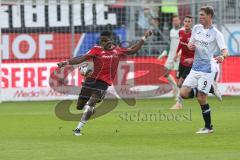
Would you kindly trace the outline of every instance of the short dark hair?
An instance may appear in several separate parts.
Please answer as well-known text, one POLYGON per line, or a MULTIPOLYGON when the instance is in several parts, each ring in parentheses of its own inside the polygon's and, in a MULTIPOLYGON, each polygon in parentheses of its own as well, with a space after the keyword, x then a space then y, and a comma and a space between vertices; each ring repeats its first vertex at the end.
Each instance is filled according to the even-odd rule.
POLYGON ((113 30, 113 26, 109 23, 107 24, 103 27, 107 30, 111 30, 112 31, 113 30))
POLYGON ((184 19, 185 18, 193 19, 191 18, 194 18, 190 15, 185 15, 184 19))
POLYGON ((104 31, 100 33, 100 36, 105 36, 111 38, 112 36, 112 32, 108 31, 104 31))
POLYGON ((214 17, 214 11, 212 6, 204 6, 200 8, 200 11, 204 11, 207 15, 211 15, 211 17, 214 17))

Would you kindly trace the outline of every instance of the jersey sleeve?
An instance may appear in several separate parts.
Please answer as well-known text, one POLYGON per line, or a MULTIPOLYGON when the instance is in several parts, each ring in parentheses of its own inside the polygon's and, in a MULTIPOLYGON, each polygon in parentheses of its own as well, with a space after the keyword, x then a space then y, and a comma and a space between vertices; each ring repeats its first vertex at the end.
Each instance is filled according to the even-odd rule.
POLYGON ((226 49, 226 46, 223 35, 222 33, 218 31, 216 35, 216 41, 218 46, 220 50, 226 49))
POLYGON ((182 46, 180 42, 179 43, 177 49, 176 54, 181 50, 182 46))
POLYGON ((99 53, 99 49, 101 48, 99 48, 96 46, 92 48, 85 54, 88 55, 93 55, 93 56, 98 54, 99 53))
POLYGON ((117 50, 117 54, 120 55, 126 55, 130 50, 131 49, 125 48, 120 48, 120 46, 117 50))

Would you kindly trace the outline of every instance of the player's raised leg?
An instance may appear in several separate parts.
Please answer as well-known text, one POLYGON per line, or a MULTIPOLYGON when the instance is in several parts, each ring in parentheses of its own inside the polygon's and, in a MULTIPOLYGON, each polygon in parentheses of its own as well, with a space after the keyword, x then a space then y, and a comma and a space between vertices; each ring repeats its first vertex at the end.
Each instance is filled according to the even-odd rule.
POLYGON ((170 73, 171 70, 168 69, 168 70, 164 76, 166 78, 173 88, 173 93, 175 97, 177 96, 179 92, 179 87, 178 89, 177 83, 174 78, 170 73))
MULTIPOLYGON (((181 90, 183 84, 188 74, 190 73, 191 67, 184 66, 180 64, 178 72, 178 84, 177 84, 180 90, 181 90)), ((181 109, 183 104, 183 99, 180 95, 180 91, 177 97, 177 101, 175 105, 174 104, 172 108, 169 109, 181 109)))
POLYGON ((184 80, 185 79, 179 78, 177 84, 179 88, 179 92, 176 98, 176 104, 173 105, 170 109, 176 110, 177 109, 182 109, 183 102, 183 98, 180 96, 180 92, 182 84, 184 80))
MULTIPOLYGON (((108 88, 107 84, 106 86, 103 90, 99 89, 101 87, 99 86, 99 88, 91 88, 92 92, 91 96, 87 102, 84 107, 84 111, 82 115, 81 119, 76 128, 74 131, 74 133, 76 136, 80 136, 81 134, 81 130, 86 123, 95 112, 94 110, 97 103, 101 102, 102 98, 103 99, 106 92, 107 87, 108 88)), ((96 83, 97 85, 100 85, 100 83, 96 83)))
POLYGON ((198 75, 199 77, 198 73, 192 70, 191 69, 190 73, 189 73, 184 81, 182 86, 180 90, 180 94, 181 98, 186 99, 192 98, 196 97, 196 96, 198 92, 197 88, 198 84, 198 75))

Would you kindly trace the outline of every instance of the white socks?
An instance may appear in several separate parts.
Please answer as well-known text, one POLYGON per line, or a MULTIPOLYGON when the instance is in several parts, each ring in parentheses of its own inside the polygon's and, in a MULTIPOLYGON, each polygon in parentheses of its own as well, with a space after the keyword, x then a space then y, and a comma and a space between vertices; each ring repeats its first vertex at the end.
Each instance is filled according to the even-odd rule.
POLYGON ((92 111, 90 106, 86 104, 84 107, 84 111, 80 122, 79 123, 77 127, 77 129, 81 129, 84 125, 88 119, 89 116, 92 116, 87 114, 89 113, 87 112, 91 111, 92 113, 92 111))
POLYGON ((81 129, 84 125, 86 123, 84 123, 80 121, 77 127, 77 129, 81 129))

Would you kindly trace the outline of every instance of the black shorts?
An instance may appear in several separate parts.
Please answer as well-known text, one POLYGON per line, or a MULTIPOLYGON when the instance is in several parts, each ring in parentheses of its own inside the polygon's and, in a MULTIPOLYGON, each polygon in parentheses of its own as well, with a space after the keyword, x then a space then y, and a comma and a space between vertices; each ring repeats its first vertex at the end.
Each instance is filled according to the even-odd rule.
POLYGON ((82 87, 81 91, 79 95, 79 100, 82 99, 89 100, 92 95, 100 101, 104 98, 107 88, 108 90, 109 84, 101 80, 99 80, 91 78, 86 78, 84 82, 82 83, 82 87))
POLYGON ((191 71, 191 67, 188 67, 181 64, 179 64, 179 66, 176 78, 178 79, 181 78, 185 79, 190 72, 191 71))

